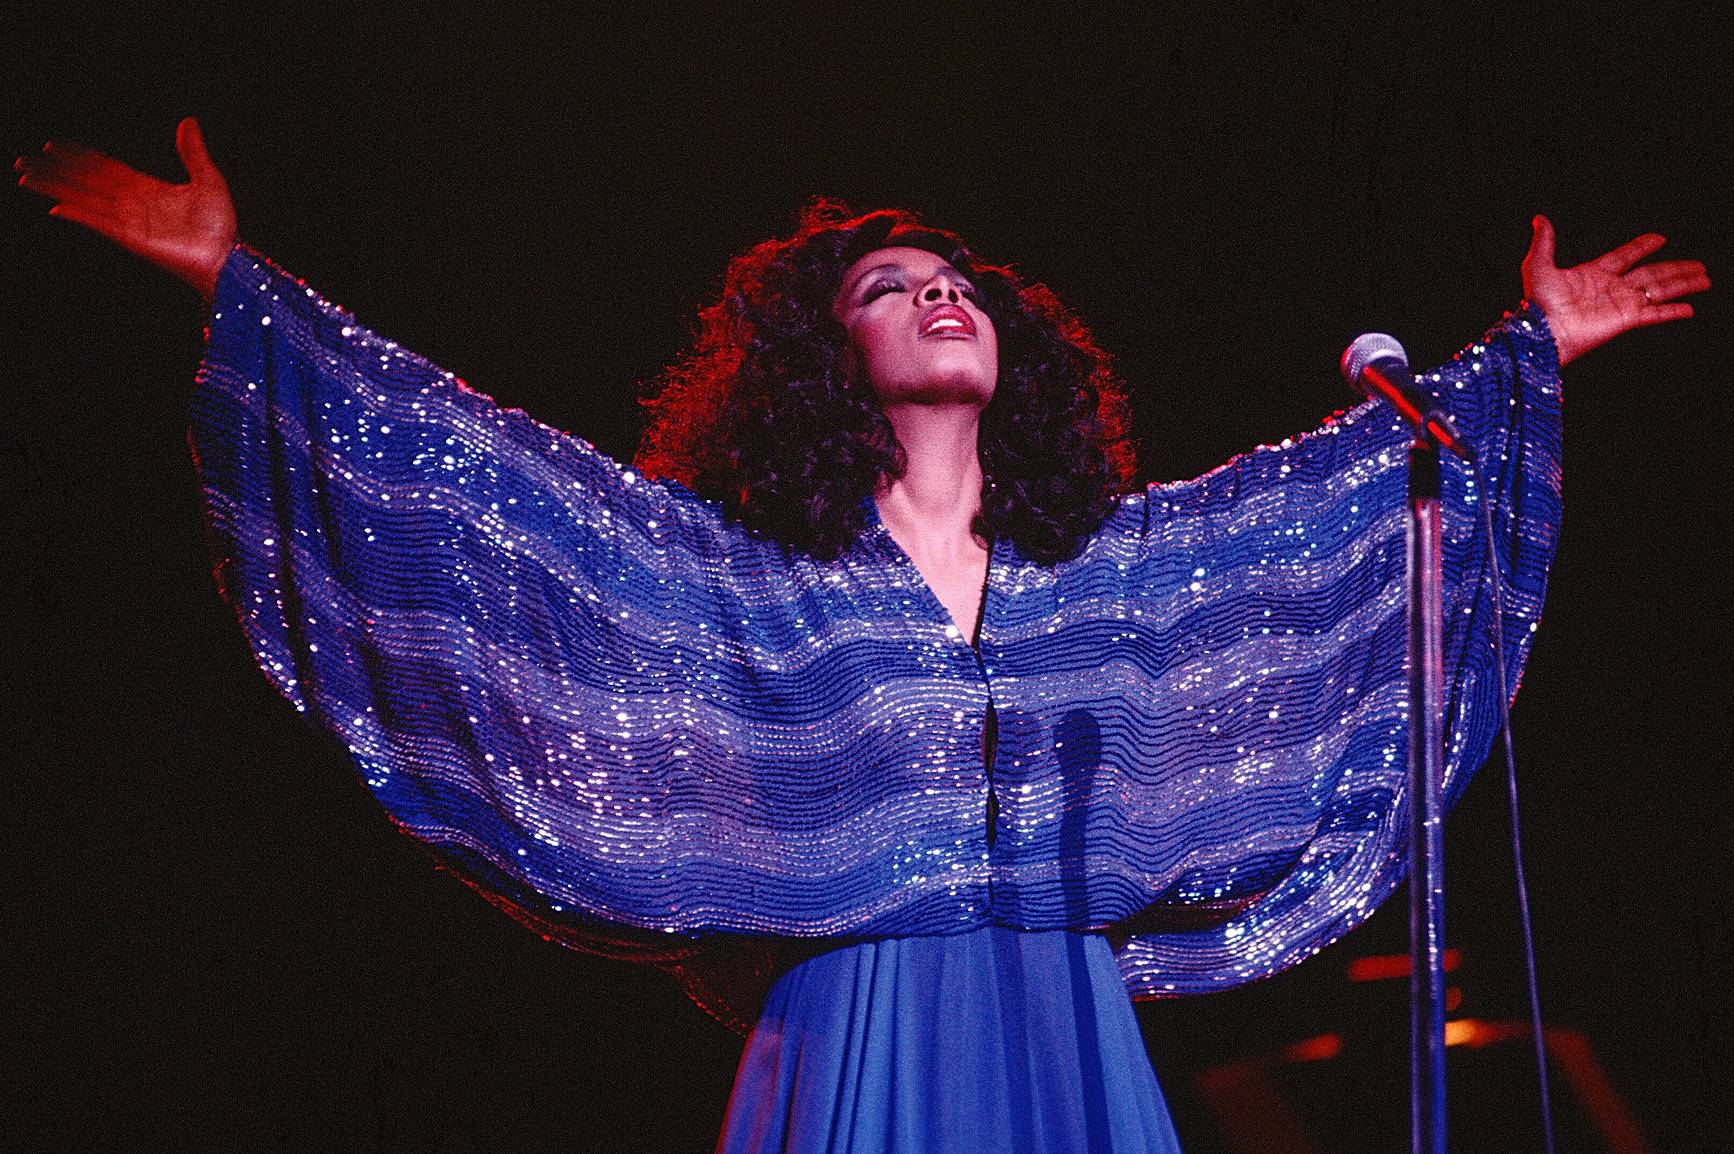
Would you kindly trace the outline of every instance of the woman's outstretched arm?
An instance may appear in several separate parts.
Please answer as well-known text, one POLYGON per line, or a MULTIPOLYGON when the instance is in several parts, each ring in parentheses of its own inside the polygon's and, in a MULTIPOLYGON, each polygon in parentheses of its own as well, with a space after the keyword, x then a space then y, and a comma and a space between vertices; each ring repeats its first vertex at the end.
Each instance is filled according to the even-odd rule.
POLYGON ((193 285, 209 305, 214 299, 219 274, 237 236, 236 214, 226 182, 206 150, 197 121, 189 116, 177 126, 176 149, 191 179, 185 184, 174 184, 151 177, 97 151, 70 142, 49 141, 40 153, 15 159, 20 186, 54 200, 49 214, 81 224, 193 285))
MULTIPOLYGON (((1403 754, 1407 732, 1404 603, 1408 425, 1382 403, 1368 401, 1311 434, 1249 453, 1196 480, 1153 488, 1127 505, 1129 604, 1171 653, 1143 723, 1150 748, 1163 751, 1150 780, 1213 783, 1184 809, 1194 855, 1211 827, 1236 833, 1258 820, 1257 856, 1220 855, 1182 877, 1174 902, 1230 911, 1215 925, 1189 925, 1169 908, 1156 906, 1118 956, 1134 993, 1200 992, 1266 975, 1310 955, 1363 920, 1401 879, 1407 807, 1403 754)), ((1501 723, 1492 602, 1496 586, 1502 599, 1505 686, 1515 690, 1541 611, 1561 514, 1561 365, 1632 329, 1692 316, 1684 297, 1710 287, 1704 266, 1693 260, 1647 262, 1664 240, 1648 232, 1574 268, 1556 266, 1552 225, 1538 215, 1522 278, 1528 304, 1415 383, 1448 410, 1480 459, 1480 477, 1446 456, 1442 491, 1447 721, 1446 795, 1454 799, 1490 750, 1501 723), (1494 557, 1490 560, 1480 518, 1484 505, 1493 512, 1494 557)))
POLYGON ((705 769, 742 763, 728 718, 715 723, 700 699, 735 673, 720 636, 733 565, 757 573, 771 555, 723 525, 717 507, 682 488, 642 476, 581 441, 498 404, 433 363, 373 331, 234 238, 234 216, 226 187, 187 120, 177 143, 193 179, 179 186, 155 180, 91 150, 58 143, 19 163, 25 186, 56 201, 54 209, 173 272, 210 299, 206 349, 190 405, 190 436, 204 497, 217 585, 236 615, 260 668, 280 694, 347 748, 368 788, 398 825, 503 908, 568 943, 663 960, 680 951, 667 932, 738 914, 732 896, 755 891, 724 870, 714 883, 690 837, 716 828, 705 769))

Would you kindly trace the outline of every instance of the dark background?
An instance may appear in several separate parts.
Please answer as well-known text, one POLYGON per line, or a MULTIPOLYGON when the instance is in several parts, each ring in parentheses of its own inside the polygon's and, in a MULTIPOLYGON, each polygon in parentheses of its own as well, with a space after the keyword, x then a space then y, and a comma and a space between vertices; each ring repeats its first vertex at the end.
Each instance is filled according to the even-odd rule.
MULTIPOLYGON (((787 228, 810 195, 912 207, 1053 288, 1091 322, 1134 386, 1144 476, 1186 477, 1345 405, 1336 354, 1360 330, 1396 332, 1419 366, 1445 358, 1516 304, 1531 213, 1550 213, 1571 263, 1653 228, 1730 279, 1730 16, 1711 4, 1552 14, 1521 6, 1418 20, 1375 4, 1146 5, 1112 23, 1019 22, 995 10, 852 8, 821 20, 735 17, 698 26, 674 9, 621 20, 526 4, 462 16, 376 4, 315 14, 300 4, 250 5, 169 16, 54 8, 10 29, 6 145, 19 153, 68 135, 167 177, 176 118, 197 113, 238 202, 243 237, 384 332, 498 396, 625 458, 636 446, 638 385, 676 355, 732 253, 787 228)), ((10 748, 4 800, 22 877, 8 888, 6 1126, 32 1148, 703 1150, 714 1140, 740 1046, 658 974, 567 952, 503 918, 388 827, 334 744, 303 724, 255 671, 210 579, 183 420, 203 315, 190 291, 59 220, 21 191, 6 198, 2 261, 10 402, 2 422, 10 748)), ((1514 717, 1548 1020, 1581 1032, 1656 1150, 1731 1149, 1728 469, 1730 335, 1726 286, 1700 299, 1696 320, 1627 336, 1567 369, 1567 517, 1547 610, 1514 717)), ((1345 1035, 1344 1052, 1288 1081, 1322 1150, 1399 1149, 1406 1108, 1404 983, 1347 984, 1349 959, 1407 948, 1401 899, 1315 961, 1254 988, 1138 1010, 1188 1151, 1225 1149, 1197 1085, 1205 1069, 1329 1031, 1345 1035)), ((1449 938, 1465 951, 1462 1014, 1505 1020, 1525 1013, 1500 766, 1477 778, 1449 824, 1449 938)), ((1523 1051, 1452 1052, 1457 1149, 1539 1150, 1523 1051)), ((1597 1149, 1562 1085, 1562 1149, 1597 1149)))

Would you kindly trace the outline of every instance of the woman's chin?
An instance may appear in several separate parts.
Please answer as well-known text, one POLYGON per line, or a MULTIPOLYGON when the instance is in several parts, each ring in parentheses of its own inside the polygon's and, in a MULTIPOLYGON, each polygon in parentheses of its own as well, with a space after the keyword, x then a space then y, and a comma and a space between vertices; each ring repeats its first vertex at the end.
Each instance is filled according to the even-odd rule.
POLYGON ((880 393, 881 404, 948 406, 967 405, 982 408, 992 399, 995 383, 983 380, 975 374, 948 374, 917 382, 912 382, 880 393))

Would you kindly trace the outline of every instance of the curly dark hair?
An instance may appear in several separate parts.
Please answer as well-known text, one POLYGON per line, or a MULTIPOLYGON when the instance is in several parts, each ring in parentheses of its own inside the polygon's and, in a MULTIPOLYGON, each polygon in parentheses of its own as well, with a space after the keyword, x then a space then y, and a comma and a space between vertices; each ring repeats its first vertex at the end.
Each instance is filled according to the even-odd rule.
POLYGON ((985 538, 1008 537, 1030 559, 1049 564, 1075 557, 1132 482, 1134 464, 1124 388, 1087 328, 1043 284, 1024 284, 1010 269, 979 263, 953 233, 928 227, 906 210, 884 210, 856 216, 838 202, 818 200, 805 209, 793 236, 762 242, 729 263, 720 299, 700 311, 691 351, 663 374, 655 391, 642 402, 651 414, 636 463, 648 475, 670 477, 719 502, 746 526, 822 559, 837 558, 861 535, 865 501, 884 477, 901 477, 907 460, 871 391, 846 385, 846 332, 831 310, 844 273, 860 256, 889 245, 915 246, 940 256, 972 281, 998 336, 999 370, 994 394, 981 417, 978 444, 984 479, 981 508, 971 528, 985 538))

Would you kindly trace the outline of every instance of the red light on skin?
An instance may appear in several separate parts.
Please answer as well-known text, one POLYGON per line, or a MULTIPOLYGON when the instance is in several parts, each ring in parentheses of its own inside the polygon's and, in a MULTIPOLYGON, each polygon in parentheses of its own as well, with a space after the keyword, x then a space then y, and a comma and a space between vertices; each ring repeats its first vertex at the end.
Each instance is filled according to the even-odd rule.
MULTIPOLYGON (((1347 974, 1349 980, 1358 982, 1375 981, 1409 977, 1411 958, 1406 954, 1392 955, 1375 955, 1355 959, 1348 965, 1347 974)), ((1452 972, 1461 965, 1462 955, 1458 949, 1446 949, 1443 960, 1444 972, 1452 972)))
POLYGON ((1341 1035, 1332 1033, 1317 1036, 1288 1046, 1282 1052, 1283 1060, 1296 1062, 1325 1060, 1336 1057, 1341 1053, 1344 1044, 1341 1035))

